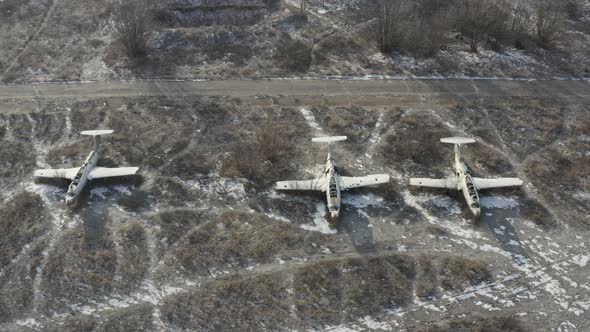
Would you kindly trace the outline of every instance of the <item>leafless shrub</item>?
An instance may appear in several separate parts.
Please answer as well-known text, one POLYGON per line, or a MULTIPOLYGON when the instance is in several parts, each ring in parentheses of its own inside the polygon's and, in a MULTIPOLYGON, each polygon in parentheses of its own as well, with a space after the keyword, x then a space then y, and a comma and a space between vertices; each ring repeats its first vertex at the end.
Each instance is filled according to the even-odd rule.
POLYGON ((442 45, 444 34, 448 29, 447 19, 448 2, 421 0, 412 2, 400 0, 382 0, 374 6, 375 22, 372 29, 373 36, 380 51, 384 53, 397 49, 408 52, 419 57, 427 57, 435 55, 440 49, 442 45))
POLYGON ((126 0, 121 6, 116 17, 115 29, 118 37, 125 47, 127 55, 132 61, 137 61, 145 56, 147 49, 146 34, 151 17, 151 8, 149 0, 126 0))
POLYGON ((289 151, 291 147, 288 141, 288 135, 286 126, 269 123, 259 126, 254 135, 252 141, 236 145, 231 155, 223 162, 222 173, 225 176, 233 176, 244 177, 251 180, 266 182, 270 174, 270 170, 272 163, 276 162, 289 151))
POLYGON ((307 72, 311 64, 311 47, 303 41, 296 39, 292 39, 288 34, 284 33, 279 40, 276 50, 273 57, 275 61, 280 68, 293 73, 298 73, 307 72))
POLYGON ((487 39, 492 39, 492 43, 499 35, 505 31, 510 13, 506 8, 509 8, 505 2, 501 0, 457 0, 455 7, 455 21, 456 29, 463 35, 469 39, 471 52, 478 53, 479 44, 487 39))
POLYGON ((552 0, 539 0, 536 7, 535 31, 537 40, 540 45, 546 47, 552 45, 558 37, 565 18, 563 9, 563 5, 561 2, 552 0))
POLYGON ((378 48, 383 54, 391 51, 399 45, 399 37, 398 28, 402 19, 402 1, 398 0, 380 0, 376 6, 374 7, 376 11, 376 22, 373 30, 374 37, 378 48))
POLYGON ((512 19, 510 23, 510 29, 516 36, 518 38, 527 34, 531 27, 533 20, 533 13, 532 9, 534 0, 517 0, 512 3, 512 19))
POLYGON ((284 127, 279 125, 267 124, 257 130, 255 136, 255 141, 256 147, 264 159, 273 162, 282 156, 286 150, 290 147, 284 134, 284 127))

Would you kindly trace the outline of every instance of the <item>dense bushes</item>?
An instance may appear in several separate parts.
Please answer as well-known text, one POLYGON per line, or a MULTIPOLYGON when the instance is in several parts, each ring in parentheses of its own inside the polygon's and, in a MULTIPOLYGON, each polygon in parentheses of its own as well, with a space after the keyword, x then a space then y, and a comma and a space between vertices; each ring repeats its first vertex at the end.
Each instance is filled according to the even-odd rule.
POLYGON ((409 53, 417 57, 427 57, 435 55, 443 45, 445 33, 455 31, 468 40, 471 52, 478 52, 480 44, 487 43, 494 49, 500 49, 503 43, 513 42, 516 47, 528 47, 527 40, 533 40, 541 47, 551 47, 559 36, 566 13, 571 17, 578 15, 580 11, 575 1, 568 5, 550 0, 519 0, 515 1, 499 0, 462 0, 440 1, 418 0, 414 1, 400 0, 380 0, 373 6, 374 18, 372 33, 375 43, 382 53, 398 50, 409 53))

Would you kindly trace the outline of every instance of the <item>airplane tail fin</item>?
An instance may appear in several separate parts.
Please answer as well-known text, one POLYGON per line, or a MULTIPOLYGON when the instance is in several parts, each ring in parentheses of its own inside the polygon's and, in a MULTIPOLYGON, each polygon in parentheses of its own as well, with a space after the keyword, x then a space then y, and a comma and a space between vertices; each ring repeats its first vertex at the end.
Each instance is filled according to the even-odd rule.
POLYGON ((442 138, 439 140, 443 143, 458 145, 476 143, 475 139, 471 138, 455 137, 451 137, 449 138, 442 138))
POLYGON ((90 130, 86 131, 83 131, 79 134, 87 136, 93 136, 95 140, 95 147, 94 149, 97 153, 99 149, 101 144, 101 136, 104 135, 108 135, 113 133, 115 131, 111 130, 90 130))
POLYGON ((332 153, 331 148, 331 143, 340 141, 344 141, 347 140, 347 136, 329 136, 325 137, 317 137, 312 139, 312 142, 321 143, 328 143, 328 155, 327 159, 329 160, 333 157, 331 157, 332 153))
POLYGON ((459 166, 461 162, 461 157, 460 146, 466 144, 476 143, 475 139, 471 138, 457 137, 451 137, 447 138, 442 138, 439 140, 443 143, 452 144, 454 144, 454 158, 453 162, 456 166, 454 167, 459 167, 459 166))
POLYGON ((329 136, 327 137, 320 137, 314 138, 313 137, 312 142, 321 143, 330 143, 334 142, 343 141, 347 140, 347 136, 329 136))

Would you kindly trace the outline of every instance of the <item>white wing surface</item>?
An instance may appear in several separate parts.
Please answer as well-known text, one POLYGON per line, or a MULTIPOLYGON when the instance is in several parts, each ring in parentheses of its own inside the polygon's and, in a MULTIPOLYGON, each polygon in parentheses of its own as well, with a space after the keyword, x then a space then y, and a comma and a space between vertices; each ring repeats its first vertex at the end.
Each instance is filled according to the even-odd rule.
POLYGON ((138 167, 129 167, 113 168, 95 167, 89 174, 89 179, 93 179, 113 177, 123 176, 127 176, 136 174, 138 167))
POLYGON ((79 169, 80 168, 67 168, 65 169, 46 169, 36 170, 34 173, 34 177, 39 178, 61 178, 73 180, 76 175, 79 169))
POLYGON ((303 190, 320 191, 325 191, 325 179, 321 178, 321 179, 306 180, 298 181, 280 181, 276 183, 276 190, 298 190, 305 191, 303 190))
POLYGON ((448 177, 450 178, 442 179, 416 178, 410 178, 410 185, 415 186, 428 187, 432 188, 436 188, 457 189, 457 180, 453 177, 448 177))
POLYGON ((390 176, 385 174, 377 174, 373 175, 370 175, 362 177, 343 177, 345 176, 340 177, 340 187, 342 191, 347 189, 367 186, 385 183, 388 183, 390 179, 390 176))
POLYGON ((477 188, 480 189, 497 188, 504 187, 521 186, 523 183, 523 181, 517 178, 503 178, 493 179, 473 178, 474 183, 477 188))

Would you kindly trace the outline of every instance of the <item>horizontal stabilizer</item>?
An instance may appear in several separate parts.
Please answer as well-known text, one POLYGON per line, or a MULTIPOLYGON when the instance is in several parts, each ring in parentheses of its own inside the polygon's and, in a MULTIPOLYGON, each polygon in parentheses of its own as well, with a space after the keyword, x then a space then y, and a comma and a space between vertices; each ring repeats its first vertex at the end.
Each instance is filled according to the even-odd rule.
POLYGON ((312 142, 323 143, 330 143, 334 142, 343 141, 347 140, 347 136, 333 136, 331 137, 320 137, 314 138, 313 137, 312 142))
POLYGON ((111 134, 115 131, 111 130, 90 130, 88 131, 83 131, 80 133, 81 135, 92 136, 98 136, 111 134))
POLYGON ((443 143, 454 144, 460 145, 465 144, 476 143, 475 139, 471 138, 453 137, 449 137, 451 138, 442 138, 439 140, 443 143))

